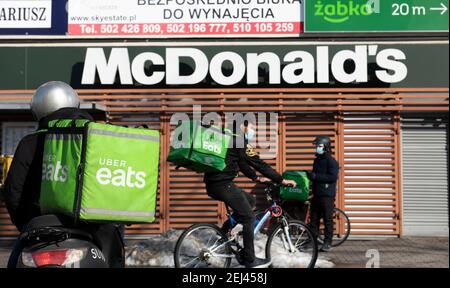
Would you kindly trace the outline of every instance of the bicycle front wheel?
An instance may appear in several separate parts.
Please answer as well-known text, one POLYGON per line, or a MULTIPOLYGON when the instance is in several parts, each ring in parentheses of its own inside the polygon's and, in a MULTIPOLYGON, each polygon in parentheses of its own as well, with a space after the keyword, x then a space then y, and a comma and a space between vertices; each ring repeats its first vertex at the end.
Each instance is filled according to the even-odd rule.
MULTIPOLYGON (((351 227, 349 218, 342 210, 338 208, 334 208, 333 215, 333 223, 334 231, 331 246, 336 247, 342 244, 346 241, 349 236, 351 231, 351 227)), ((323 227, 321 224, 320 233, 318 239, 319 244, 323 244, 324 240, 324 232, 323 227)))
POLYGON ((272 260, 272 264, 276 263, 276 266, 282 267, 280 266, 303 268, 314 268, 318 255, 318 251, 317 242, 314 238, 312 233, 305 223, 297 220, 289 220, 286 232, 285 224, 281 223, 273 230, 268 239, 266 246, 266 258, 272 260))
POLYGON ((203 223, 193 225, 183 232, 176 244, 174 254, 174 262, 176 268, 230 268, 232 255, 231 246, 227 241, 227 236, 223 234, 219 227, 213 224, 203 223))

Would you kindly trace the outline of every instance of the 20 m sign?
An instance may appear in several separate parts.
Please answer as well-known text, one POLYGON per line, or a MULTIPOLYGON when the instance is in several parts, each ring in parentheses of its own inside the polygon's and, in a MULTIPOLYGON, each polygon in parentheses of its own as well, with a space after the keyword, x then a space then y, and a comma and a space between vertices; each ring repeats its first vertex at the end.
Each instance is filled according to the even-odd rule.
POLYGON ((422 31, 435 32, 448 32, 449 28, 448 15, 448 0, 309 0, 305 2, 305 32, 418 32, 422 31))

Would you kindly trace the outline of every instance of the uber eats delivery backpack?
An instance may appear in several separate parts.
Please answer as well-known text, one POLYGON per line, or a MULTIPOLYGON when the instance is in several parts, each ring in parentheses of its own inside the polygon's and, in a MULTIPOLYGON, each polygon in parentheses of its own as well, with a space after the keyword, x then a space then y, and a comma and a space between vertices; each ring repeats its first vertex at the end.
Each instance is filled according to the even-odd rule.
POLYGON ((226 166, 225 160, 232 136, 231 131, 217 126, 210 126, 194 120, 195 121, 183 122, 178 125, 175 130, 171 140, 171 146, 167 160, 179 166, 184 167, 197 172, 212 172, 223 171, 226 166))
POLYGON ((159 132, 154 130, 130 128, 81 120, 62 119, 50 121, 48 129, 40 132, 45 134, 40 201, 41 212, 45 214, 54 213, 62 213, 73 217, 78 220, 91 221, 104 221, 130 223, 141 223, 152 222, 155 218, 156 196, 158 183, 159 149, 159 132))
POLYGON ((294 180, 298 185, 295 187, 284 186, 280 187, 280 196, 282 200, 289 200, 300 201, 304 202, 308 199, 309 193, 310 180, 309 180, 305 171, 298 171, 288 170, 283 173, 283 179, 294 180))

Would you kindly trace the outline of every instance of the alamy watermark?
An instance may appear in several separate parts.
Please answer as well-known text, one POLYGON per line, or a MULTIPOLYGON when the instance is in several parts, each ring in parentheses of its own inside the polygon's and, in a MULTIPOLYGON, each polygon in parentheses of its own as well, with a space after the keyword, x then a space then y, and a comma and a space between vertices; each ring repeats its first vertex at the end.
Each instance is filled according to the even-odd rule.
POLYGON ((378 250, 376 249, 370 249, 366 251, 366 258, 370 258, 369 259, 366 263, 366 268, 380 268, 380 254, 378 250))
POLYGON ((247 142, 254 147, 264 149, 266 153, 261 157, 266 159, 270 158, 274 159, 277 155, 278 131, 278 113, 254 112, 241 113, 239 112, 226 112, 222 115, 216 112, 202 113, 201 105, 194 105, 191 116, 187 113, 178 112, 173 114, 170 120, 170 124, 178 126, 172 131, 170 142, 172 147, 177 148, 189 148, 191 144, 196 148, 204 148, 205 141, 197 141, 191 142, 190 138, 195 127, 191 127, 191 123, 202 123, 204 126, 203 133, 208 135, 208 141, 220 141, 213 147, 220 147, 223 140, 222 134, 227 137, 235 137, 236 141, 231 141, 229 147, 240 148, 245 148, 244 131, 244 123, 248 123, 255 130, 255 136, 247 142))

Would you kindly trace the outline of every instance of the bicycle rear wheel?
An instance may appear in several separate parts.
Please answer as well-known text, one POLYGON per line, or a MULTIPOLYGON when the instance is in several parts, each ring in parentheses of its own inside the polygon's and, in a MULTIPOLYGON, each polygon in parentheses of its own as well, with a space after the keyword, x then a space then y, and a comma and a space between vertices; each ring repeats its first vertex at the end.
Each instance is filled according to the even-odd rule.
MULTIPOLYGON (((336 247, 340 245, 346 241, 350 234, 351 230, 350 220, 346 214, 342 210, 338 208, 334 208, 333 215, 333 224, 334 230, 332 242, 331 246, 336 247), (340 225, 339 227, 336 225, 340 225)), ((320 232, 318 239, 319 244, 323 244, 324 240, 324 234, 323 227, 321 227, 320 232)))
POLYGON ((193 225, 183 232, 176 244, 174 254, 175 268, 228 268, 231 264, 232 253, 230 244, 224 244, 228 239, 216 225, 205 223, 201 223, 193 225))
POLYGON ((301 268, 314 268, 318 255, 318 250, 317 243, 307 225, 300 221, 296 220, 290 220, 288 223, 288 232, 290 240, 294 247, 294 251, 291 251, 289 246, 288 239, 285 233, 283 223, 279 224, 272 232, 269 237, 266 246, 266 258, 272 260, 272 265, 274 262, 285 263, 289 262, 289 266, 293 266, 301 268))

